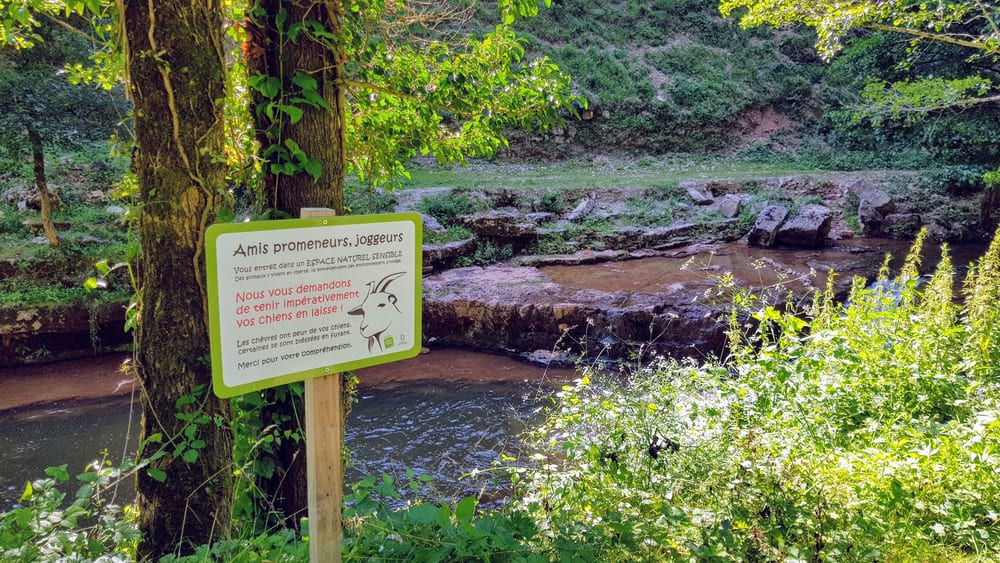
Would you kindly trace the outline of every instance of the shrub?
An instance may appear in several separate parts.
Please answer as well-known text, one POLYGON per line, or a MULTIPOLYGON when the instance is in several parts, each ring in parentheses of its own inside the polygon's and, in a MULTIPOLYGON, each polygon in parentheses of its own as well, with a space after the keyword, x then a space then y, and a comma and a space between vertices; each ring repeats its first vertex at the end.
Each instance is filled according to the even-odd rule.
POLYGON ((1000 302, 1000 241, 996 241, 969 276, 964 309, 953 303, 952 268, 946 253, 930 281, 917 288, 919 242, 894 280, 884 268, 877 287, 855 279, 848 308, 834 301, 831 287, 806 310, 769 305, 750 295, 739 293, 730 324, 730 353, 724 362, 655 362, 627 375, 628 385, 587 373, 559 394, 555 411, 530 437, 536 452, 531 462, 512 469, 521 496, 515 508, 537 520, 536 550, 556 559, 611 560, 947 560, 1000 557, 1000 517, 994 500, 1000 497, 995 454, 1000 444, 1000 302))
POLYGON ((941 193, 956 195, 965 195, 979 191, 985 188, 986 184, 983 176, 988 170, 985 166, 965 165, 953 165, 925 171, 921 174, 919 182, 921 187, 941 193))
POLYGON ((419 210, 434 217, 444 224, 450 223, 456 216, 474 213, 475 209, 474 203, 465 194, 440 194, 426 197, 419 203, 419 210))
POLYGON ((456 262, 456 267, 480 266, 484 266, 507 260, 513 257, 514 254, 512 245, 506 244, 499 246, 489 241, 479 242, 473 256, 461 256, 456 262))
POLYGON ((382 213, 392 212, 396 204, 396 197, 386 190, 380 189, 356 186, 348 186, 345 190, 345 197, 347 206, 352 214, 359 215, 382 213))

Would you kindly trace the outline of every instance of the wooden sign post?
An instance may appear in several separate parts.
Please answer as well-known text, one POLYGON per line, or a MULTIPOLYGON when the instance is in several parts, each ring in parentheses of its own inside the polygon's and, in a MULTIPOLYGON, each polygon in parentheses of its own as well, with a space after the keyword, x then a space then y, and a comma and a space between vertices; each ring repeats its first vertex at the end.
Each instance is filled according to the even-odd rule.
POLYGON ((405 213, 337 218, 330 209, 303 208, 300 219, 211 225, 207 232, 206 248, 213 390, 223 398, 304 380, 310 560, 317 563, 342 561, 343 445, 342 372, 410 358, 419 354, 421 341, 422 223, 419 214, 405 213))
MULTIPOLYGON (((342 512, 344 479, 342 457, 344 432, 341 390, 341 374, 337 373, 306 380, 304 397, 305 409, 308 511, 309 521, 310 561, 314 563, 330 562, 335 563, 342 561, 342 512)), ((322 208, 302 208, 300 218, 335 216, 334 210, 322 208)))

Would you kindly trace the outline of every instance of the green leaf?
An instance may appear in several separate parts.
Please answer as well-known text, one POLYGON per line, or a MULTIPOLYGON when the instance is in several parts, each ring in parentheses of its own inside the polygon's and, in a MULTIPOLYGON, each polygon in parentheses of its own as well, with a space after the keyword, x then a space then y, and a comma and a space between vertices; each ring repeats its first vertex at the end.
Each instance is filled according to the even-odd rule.
POLYGON ((75 478, 79 481, 87 483, 92 483, 96 482, 100 479, 100 475, 97 472, 89 471, 78 475, 75 478))
POLYGON ((83 486, 82 486, 77 490, 76 495, 76 499, 88 499, 93 495, 94 489, 93 485, 88 484, 83 486))
POLYGON ((185 406, 193 403, 198 399, 193 395, 184 395, 179 397, 175 403, 175 407, 179 409, 185 406))
POLYGON ((57 466, 49 467, 45 469, 45 473, 57 481, 68 481, 70 477, 67 470, 68 464, 64 464, 57 466))
POLYGON ((305 160, 306 156, 305 152, 301 148, 294 139, 285 139, 284 144, 287 148, 291 156, 297 161, 301 161, 305 160))
POLYGON ((475 497, 469 496, 464 498, 456 505, 455 512, 455 517, 458 522, 471 522, 474 516, 477 503, 475 497))
POLYGON ((166 473, 158 468, 152 467, 147 470, 147 474, 153 479, 161 483, 165 482, 166 478, 166 473))
POLYGON ((318 83, 315 78, 297 71, 292 79, 292 83, 302 89, 316 91, 318 90, 318 83))
POLYGON ((281 81, 276 77, 260 74, 248 78, 248 83, 250 87, 257 91, 263 96, 268 99, 272 99, 276 98, 281 90, 281 81))
POLYGON ((198 450, 194 449, 188 449, 183 452, 182 458, 185 462, 190 463, 194 463, 198 459, 199 455, 198 450))
POLYGON ((442 530, 445 530, 451 527, 451 509, 446 505, 442 505, 436 512, 435 517, 435 521, 442 530))
POLYGON ((292 124, 298 123, 301 119, 304 113, 302 109, 296 106, 284 104, 279 104, 278 109, 284 113, 289 116, 292 124))
POLYGON ((412 522, 419 525, 426 525, 434 523, 436 520, 439 509, 432 504, 428 503, 423 503, 410 508, 406 514, 407 518, 412 522))
POLYGON ((322 162, 318 159, 307 159, 302 165, 303 170, 311 176, 314 181, 318 181, 322 173, 322 162))
POLYGON ((24 491, 21 496, 18 502, 24 502, 30 499, 34 492, 33 487, 30 481, 26 483, 24 491))

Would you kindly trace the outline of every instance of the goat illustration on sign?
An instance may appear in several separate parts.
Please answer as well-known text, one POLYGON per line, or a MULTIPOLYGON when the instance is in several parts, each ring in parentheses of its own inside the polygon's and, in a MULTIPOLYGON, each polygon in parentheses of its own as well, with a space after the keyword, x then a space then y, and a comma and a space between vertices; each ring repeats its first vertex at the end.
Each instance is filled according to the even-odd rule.
POLYGON ((386 336, 383 342, 382 336, 402 314, 397 304, 398 299, 394 293, 388 291, 389 284, 407 272, 395 272, 387 275, 377 282, 367 282, 369 290, 361 304, 348 311, 348 315, 361 316, 360 331, 361 335, 368 339, 369 353, 378 345, 379 351, 395 346, 392 336, 386 336))

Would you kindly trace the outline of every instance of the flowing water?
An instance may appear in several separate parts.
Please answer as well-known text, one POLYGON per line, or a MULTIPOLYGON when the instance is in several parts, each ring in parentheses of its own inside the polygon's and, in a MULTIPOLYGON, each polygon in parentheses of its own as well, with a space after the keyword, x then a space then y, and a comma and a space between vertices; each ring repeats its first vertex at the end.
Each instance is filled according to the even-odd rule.
MULTIPOLYGON (((483 492, 489 497, 499 493, 491 478, 463 479, 473 469, 486 469, 504 453, 517 456, 519 445, 517 436, 559 384, 573 378, 573 370, 541 368, 497 355, 445 349, 397 363, 356 371, 361 383, 357 402, 347 422, 346 443, 352 454, 351 465, 345 477, 348 483, 385 472, 404 482, 407 469, 435 477, 427 486, 438 496, 452 497, 483 492)), ((8 510, 18 502, 27 481, 44 477, 44 468, 66 463, 71 475, 79 474, 105 451, 114 464, 134 455, 138 433, 138 409, 128 388, 120 385, 121 374, 116 368, 122 358, 98 358, 43 366, 0 370, 0 388, 17 395, 23 404, 0 411, 0 511, 8 510), (98 399, 78 399, 114 387, 120 394, 98 399), (33 376, 49 385, 33 385, 44 403, 30 402, 33 376), (67 383, 61 386, 45 377, 62 373, 67 383)), ((133 490, 128 486, 122 489, 119 501, 127 501, 133 490)))

